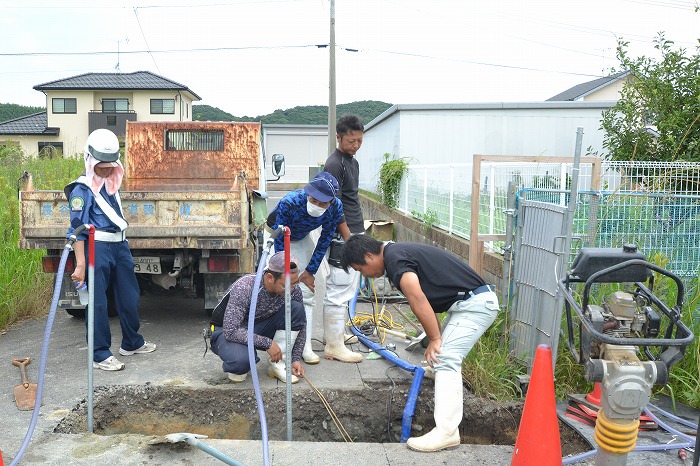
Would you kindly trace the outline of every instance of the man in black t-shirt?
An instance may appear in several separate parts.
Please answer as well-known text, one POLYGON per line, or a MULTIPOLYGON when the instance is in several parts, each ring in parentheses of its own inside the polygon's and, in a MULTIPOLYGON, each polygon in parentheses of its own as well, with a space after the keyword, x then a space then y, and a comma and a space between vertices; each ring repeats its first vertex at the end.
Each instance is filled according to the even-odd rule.
POLYGON ((454 255, 436 247, 417 243, 383 243, 365 235, 357 235, 347 239, 341 262, 343 268, 351 267, 366 276, 376 278, 385 274, 389 279, 406 297, 412 311, 420 321, 429 340, 425 353, 425 359, 435 372, 434 416, 436 427, 423 436, 409 438, 406 444, 409 448, 420 451, 430 452, 458 446, 460 442, 459 428, 463 415, 463 384, 461 372, 462 361, 476 342, 495 320, 499 309, 497 296, 492 285, 488 285, 472 268, 454 255), (436 313, 447 312, 441 332, 436 313))
MULTIPOLYGON (((340 185, 337 196, 342 202, 344 217, 338 225, 336 232, 337 240, 331 245, 331 252, 341 244, 338 240, 346 240, 352 235, 364 233, 364 222, 358 195, 359 187, 359 165, 355 156, 362 144, 364 127, 358 116, 349 115, 339 118, 336 128, 338 147, 327 159, 323 169, 334 176, 340 185)), ((345 346, 346 342, 356 341, 356 337, 345 336, 345 323, 348 319, 347 312, 347 303, 353 298, 359 283, 360 275, 353 270, 348 271, 339 268, 333 261, 329 261, 329 271, 326 277, 326 292, 324 296, 324 333, 326 344, 324 348, 324 357, 352 363, 361 362, 363 358, 361 354, 352 351, 345 346)))

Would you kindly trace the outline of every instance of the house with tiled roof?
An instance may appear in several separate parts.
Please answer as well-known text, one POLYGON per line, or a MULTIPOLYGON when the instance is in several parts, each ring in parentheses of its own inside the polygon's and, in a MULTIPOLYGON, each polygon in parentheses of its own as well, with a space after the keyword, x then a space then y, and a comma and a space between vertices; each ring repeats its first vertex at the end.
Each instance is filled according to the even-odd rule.
POLYGON ((605 101, 603 100, 614 101, 619 100, 620 93, 624 85, 630 76, 630 71, 624 71, 615 74, 576 85, 546 100, 549 101, 605 101))
POLYGON ((37 85, 32 88, 45 94, 47 111, 0 123, 0 145, 20 145, 26 155, 33 155, 50 151, 54 154, 72 155, 81 152, 89 133, 100 128, 110 129, 123 141, 127 121, 192 121, 192 102, 202 100, 199 96, 184 85, 147 71, 140 71, 131 73, 88 73, 37 85))

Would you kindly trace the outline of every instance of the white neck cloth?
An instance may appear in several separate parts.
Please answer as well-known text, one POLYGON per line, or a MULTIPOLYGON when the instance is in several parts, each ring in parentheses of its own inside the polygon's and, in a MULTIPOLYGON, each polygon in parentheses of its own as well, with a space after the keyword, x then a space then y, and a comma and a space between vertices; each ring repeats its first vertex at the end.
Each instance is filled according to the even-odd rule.
POLYGON ((120 188, 124 174, 124 168, 119 160, 116 161, 117 166, 113 168, 110 175, 105 178, 98 176, 95 172, 94 168, 100 161, 96 160, 91 154, 87 153, 85 155, 85 175, 87 179, 87 183, 95 195, 99 195, 102 186, 105 186, 108 194, 113 195, 117 193, 120 188))

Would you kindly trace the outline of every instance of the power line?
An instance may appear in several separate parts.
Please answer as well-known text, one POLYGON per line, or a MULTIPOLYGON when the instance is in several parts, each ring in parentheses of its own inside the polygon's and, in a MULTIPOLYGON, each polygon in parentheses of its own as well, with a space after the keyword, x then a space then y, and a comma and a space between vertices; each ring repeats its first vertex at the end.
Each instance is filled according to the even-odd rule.
MULTIPOLYGON (((262 46, 225 47, 201 48, 179 49, 149 50, 143 50, 121 51, 120 54, 141 54, 145 53, 149 54, 160 53, 179 53, 200 52, 223 51, 257 50, 262 49, 269 49, 273 50, 278 49, 303 48, 318 48, 319 44, 311 44, 307 45, 262 46)), ((83 52, 22 52, 10 53, 0 52, 0 56, 14 56, 18 57, 27 56, 74 56, 97 55, 104 55, 115 54, 118 52, 112 51, 87 51, 83 52)))
POLYGON ((670 8, 688 10, 694 11, 698 4, 698 3, 694 1, 676 0, 622 0, 629 3, 633 3, 647 5, 656 6, 664 8, 670 8))
POLYGON ((153 55, 150 51, 150 47, 146 38, 140 21, 138 16, 137 9, 138 8, 133 8, 134 14, 142 36, 147 48, 149 56, 150 56, 158 72, 158 74, 162 74, 157 64, 153 55))
MULTIPOLYGON (((455 58, 441 57, 405 52, 375 49, 359 49, 337 46, 337 48, 353 52, 371 52, 433 60, 437 60, 460 63, 466 63, 484 66, 529 71, 546 72, 588 77, 603 77, 596 74, 570 72, 502 64, 455 58)), ((213 52, 221 51, 262 50, 273 50, 297 48, 314 48, 327 47, 327 44, 310 44, 308 45, 274 46, 223 47, 209 48, 176 49, 156 50, 142 50, 122 51, 121 54, 145 54, 173 53, 213 52)), ((78 56, 101 55, 112 55, 118 53, 114 51, 93 51, 89 52, 32 52, 4 53, 0 52, 0 56, 14 57, 33 56, 78 56)))

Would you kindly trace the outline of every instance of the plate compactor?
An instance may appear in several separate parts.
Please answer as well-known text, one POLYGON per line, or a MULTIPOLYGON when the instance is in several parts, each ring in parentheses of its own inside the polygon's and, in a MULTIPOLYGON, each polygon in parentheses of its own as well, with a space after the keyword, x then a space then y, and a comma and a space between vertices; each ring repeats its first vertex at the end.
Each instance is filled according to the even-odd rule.
MULTIPOLYGON (((635 447, 639 428, 652 429, 658 426, 642 413, 650 399, 652 385, 667 383, 670 368, 682 359, 686 346, 693 342, 694 334, 682 321, 683 285, 680 279, 672 273, 647 261, 634 245, 626 245, 621 248, 583 248, 573 261, 571 269, 558 284, 565 297, 566 324, 569 348, 577 363, 584 365, 586 381, 594 382, 595 390, 585 397, 574 398, 567 411, 569 415, 595 426, 594 437, 599 447, 597 464, 624 466, 628 454, 635 447), (675 304, 670 307, 654 293, 654 280, 667 277, 669 283, 675 284, 675 304), (602 295, 596 304, 592 302, 591 294, 602 295)), ((674 286, 665 287, 671 297, 674 286)))

